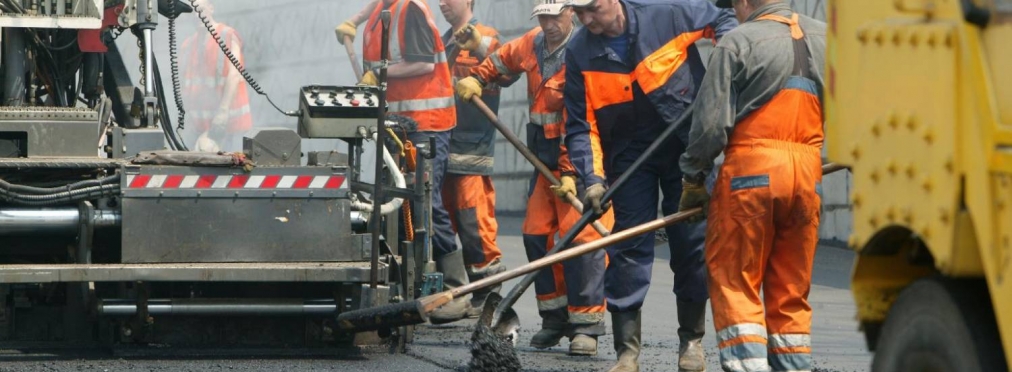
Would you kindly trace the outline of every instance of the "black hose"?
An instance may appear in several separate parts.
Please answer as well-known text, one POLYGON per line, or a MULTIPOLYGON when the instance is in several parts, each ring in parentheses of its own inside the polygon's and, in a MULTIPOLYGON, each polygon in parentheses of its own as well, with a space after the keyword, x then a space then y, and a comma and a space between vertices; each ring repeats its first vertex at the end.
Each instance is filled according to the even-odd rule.
POLYGON ((161 108, 159 115, 163 124, 160 125, 172 149, 178 151, 188 151, 184 142, 179 139, 172 127, 171 120, 168 114, 164 87, 162 83, 162 79, 156 58, 152 55, 153 71, 155 87, 157 93, 158 103, 161 108))
POLYGON ((93 187, 89 187, 71 191, 66 191, 45 195, 26 195, 17 193, 13 193, 6 190, 0 189, 0 201, 11 204, 29 206, 48 206, 73 203, 81 201, 89 200, 104 196, 110 196, 118 194, 120 190, 119 184, 109 184, 93 187))
POLYGON ((16 193, 20 193, 32 195, 44 195, 74 190, 89 187, 100 186, 119 182, 121 178, 119 174, 99 179, 94 179, 81 181, 58 187, 50 187, 46 188, 29 186, 24 185, 12 184, 4 180, 0 179, 0 191, 7 191, 16 193))

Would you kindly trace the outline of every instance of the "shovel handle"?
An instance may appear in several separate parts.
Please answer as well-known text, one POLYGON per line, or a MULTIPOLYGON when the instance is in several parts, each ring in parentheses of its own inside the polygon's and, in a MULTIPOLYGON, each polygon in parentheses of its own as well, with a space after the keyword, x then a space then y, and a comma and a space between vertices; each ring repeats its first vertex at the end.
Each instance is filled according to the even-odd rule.
MULTIPOLYGON (((523 144, 517 136, 500 122, 497 115, 480 99, 476 95, 469 101, 474 105, 485 115, 496 128, 536 169, 539 173, 543 176, 554 186, 559 186, 561 183, 551 170, 542 162, 538 158, 528 147, 523 144)), ((574 207, 579 213, 583 213, 584 207, 581 201, 572 193, 567 193, 564 198, 566 202, 574 207)), ((592 226, 596 232, 602 236, 606 236, 610 235, 610 231, 602 224, 598 221, 593 221, 592 226)))
POLYGON ((361 80, 364 74, 362 65, 358 62, 356 54, 354 50, 354 44, 353 39, 350 35, 345 35, 343 39, 344 43, 343 43, 347 53, 356 77, 356 82, 362 81, 361 80))

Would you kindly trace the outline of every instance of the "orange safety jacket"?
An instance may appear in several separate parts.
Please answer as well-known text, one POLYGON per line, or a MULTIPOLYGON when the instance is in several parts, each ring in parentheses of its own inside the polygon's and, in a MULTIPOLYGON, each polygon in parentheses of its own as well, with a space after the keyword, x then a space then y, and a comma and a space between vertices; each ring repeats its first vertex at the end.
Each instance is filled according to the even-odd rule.
POLYGON ((505 44, 477 67, 472 70, 473 75, 487 85, 492 82, 501 82, 521 73, 526 73, 527 80, 530 123, 528 130, 528 146, 551 170, 558 170, 565 174, 576 174, 573 166, 569 159, 566 148, 562 142, 565 132, 566 113, 564 109, 563 90, 565 83, 565 46, 561 46, 557 56, 549 56, 545 44, 544 35, 540 27, 536 27, 517 39, 505 44), (550 57, 559 58, 558 71, 548 71, 548 77, 542 75, 545 59, 550 57))
POLYGON ((445 48, 427 5, 422 0, 397 0, 385 8, 381 0, 370 16, 365 28, 363 52, 365 67, 370 70, 381 67, 382 29, 380 22, 380 13, 384 10, 389 10, 392 15, 389 49, 389 63, 392 65, 403 61, 402 50, 406 49, 405 40, 406 22, 409 4, 413 3, 423 11, 429 23, 435 45, 434 68, 432 72, 417 76, 402 78, 389 78, 387 96, 388 112, 410 117, 417 122, 419 131, 444 131, 452 129, 456 123, 455 101, 450 72, 446 61, 445 48))
MULTIPOLYGON (((229 77, 239 73, 220 49, 219 45, 209 34, 199 33, 187 39, 182 46, 185 55, 183 83, 186 101, 187 116, 198 130, 205 131, 209 129, 212 121, 219 112, 222 98, 226 91, 229 77)), ((229 104, 227 133, 238 133, 252 129, 252 122, 247 85, 243 80, 237 88, 234 97, 229 104)), ((236 45, 241 46, 242 42, 234 29, 219 22, 215 27, 219 35, 230 50, 237 50, 236 45)), ((240 54, 234 56, 243 64, 245 58, 240 54)))

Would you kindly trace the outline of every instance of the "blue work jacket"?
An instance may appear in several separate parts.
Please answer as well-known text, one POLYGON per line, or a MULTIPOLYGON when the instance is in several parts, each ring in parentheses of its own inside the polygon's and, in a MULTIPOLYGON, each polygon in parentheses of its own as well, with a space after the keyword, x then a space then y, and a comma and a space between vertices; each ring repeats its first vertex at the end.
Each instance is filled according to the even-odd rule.
MULTIPOLYGON (((669 125, 673 125, 679 116, 694 99, 705 72, 705 66, 694 43, 705 37, 715 40, 738 25, 732 10, 718 8, 707 0, 619 0, 626 13, 630 55, 623 59, 610 47, 606 36, 592 34, 585 28, 580 29, 567 45, 566 60, 567 71, 564 98, 568 115, 565 140, 571 160, 578 174, 588 185, 604 183, 613 158, 631 144, 639 142, 650 143, 669 125)), ((678 136, 685 142, 690 125, 683 125, 678 136)))

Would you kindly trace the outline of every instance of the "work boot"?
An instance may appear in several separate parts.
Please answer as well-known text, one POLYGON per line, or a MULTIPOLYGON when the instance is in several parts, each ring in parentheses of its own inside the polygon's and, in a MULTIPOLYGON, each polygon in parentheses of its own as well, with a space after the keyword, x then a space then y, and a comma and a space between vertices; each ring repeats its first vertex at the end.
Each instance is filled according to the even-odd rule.
POLYGON ((607 372, 639 372, 638 359, 640 351, 641 321, 640 310, 635 311, 621 312, 612 312, 612 322, 615 341, 615 349, 618 356, 618 363, 607 372))
POLYGON ((575 356, 596 356, 598 351, 598 344, 596 336, 592 336, 583 334, 576 334, 571 340, 568 355, 575 356))
POLYGON ((679 361, 678 359, 679 372, 705 372, 706 368, 705 355, 702 340, 705 329, 706 301, 696 302, 684 302, 678 301, 677 306, 679 328, 677 332, 679 337, 679 361))
POLYGON ((560 329, 555 329, 543 328, 535 334, 531 339, 530 346, 539 349, 545 349, 553 347, 559 344, 561 339, 566 336, 567 331, 560 329))
MULTIPOLYGON (((443 278, 444 290, 447 290, 463 286, 469 283, 464 264, 462 251, 459 249, 436 259, 436 264, 437 270, 443 273, 443 278)), ((458 297, 446 304, 438 308, 429 315, 431 324, 443 324, 457 321, 466 317, 471 308, 471 294, 458 297)))
MULTIPOLYGON (((476 318, 480 316, 483 310, 485 301, 490 293, 499 293, 502 285, 498 284, 473 292, 471 302, 471 310, 468 311, 467 318, 476 318)), ((472 267, 467 267, 469 281, 473 283, 477 281, 497 274, 506 271, 507 267, 501 263, 500 259, 496 259, 484 268, 477 269, 472 267)))

